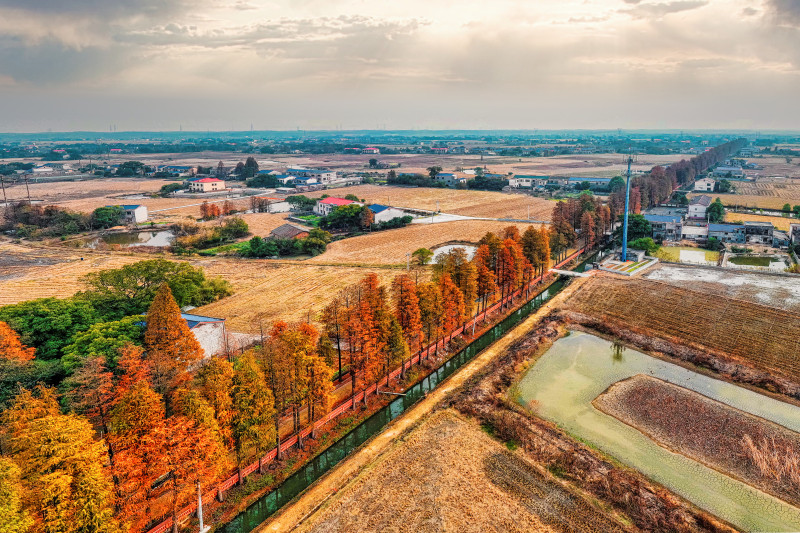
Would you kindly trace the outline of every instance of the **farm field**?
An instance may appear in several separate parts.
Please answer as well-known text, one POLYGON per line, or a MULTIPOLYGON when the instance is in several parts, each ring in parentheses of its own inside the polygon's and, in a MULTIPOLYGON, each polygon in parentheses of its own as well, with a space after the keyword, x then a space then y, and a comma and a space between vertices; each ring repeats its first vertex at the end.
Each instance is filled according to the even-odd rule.
POLYGON ((409 435, 331 498, 297 530, 304 532, 394 531, 508 531, 529 532, 592 531, 618 531, 622 528, 599 510, 565 489, 562 485, 544 477, 540 470, 487 435, 475 424, 448 410, 433 415, 409 435))
POLYGON ((517 226, 522 234, 528 224, 494 221, 472 220, 459 221, 430 224, 412 224, 403 228, 379 232, 346 239, 331 243, 325 253, 310 259, 308 263, 387 264, 406 264, 407 254, 421 247, 431 247, 451 241, 460 241, 477 242, 488 230, 497 233, 511 225, 517 226))
MULTIPOLYGON (((724 205, 735 205, 754 208, 769 209, 775 209, 779 210, 787 203, 794 205, 800 204, 800 179, 781 179, 759 178, 755 181, 743 182, 735 182, 736 192, 732 194, 721 194, 715 193, 709 194, 714 198, 719 197, 724 205)), ((688 197, 697 196, 701 193, 689 193, 688 197)), ((798 177, 800 177, 800 167, 797 167, 798 177)))
POLYGON ((721 296, 710 297, 707 293, 643 279, 628 280, 599 276, 587 280, 566 302, 565 308, 597 318, 622 322, 629 329, 718 350, 744 360, 759 370, 787 378, 796 382, 800 381, 800 361, 796 358, 800 345, 800 314, 721 296))
POLYGON ((341 197, 351 193, 368 202, 423 210, 434 211, 438 208, 442 212, 474 217, 528 219, 529 209, 531 220, 549 221, 553 207, 553 202, 523 194, 505 193, 489 191, 462 190, 368 185, 359 185, 324 191, 319 191, 305 194, 311 197, 318 197, 324 194, 341 197))
POLYGON ((677 246, 662 246, 654 255, 660 259, 676 263, 681 262, 700 263, 704 262, 710 264, 716 264, 719 259, 719 252, 697 248, 677 246))
POLYGON ((767 156, 746 158, 748 162, 756 164, 763 168, 757 169, 746 169, 745 172, 748 177, 765 178, 773 177, 800 178, 800 159, 791 157, 791 161, 787 163, 785 156, 765 155, 767 156))
POLYGON ((736 409, 691 390, 645 375, 639 374, 614 384, 592 402, 595 407, 644 433, 662 446, 734 477, 795 505, 799 503, 797 491, 788 483, 763 476, 752 456, 745 452, 744 440, 748 438, 759 445, 765 439, 781 449, 791 450, 795 454, 800 453, 800 435, 779 425, 736 409))
POLYGON ((767 274, 725 270, 710 268, 660 264, 644 274, 643 278, 668 283, 680 287, 690 286, 693 291, 706 293, 715 297, 719 295, 748 301, 759 304, 800 313, 800 284, 796 276, 767 274))
MULTIPOLYGON (((288 213, 243 213, 245 214, 236 215, 245 220, 249 227, 249 229, 253 236, 267 237, 272 230, 288 222, 288 213)), ((210 221, 201 223, 205 225, 215 225, 218 221, 210 221)), ((293 221, 292 224, 299 224, 293 221)))
POLYGON ((791 224, 800 224, 800 219, 788 217, 781 217, 749 214, 745 213, 741 213, 727 212, 725 215, 725 222, 731 223, 736 222, 754 221, 761 222, 770 222, 777 229, 784 231, 789 231, 791 224))

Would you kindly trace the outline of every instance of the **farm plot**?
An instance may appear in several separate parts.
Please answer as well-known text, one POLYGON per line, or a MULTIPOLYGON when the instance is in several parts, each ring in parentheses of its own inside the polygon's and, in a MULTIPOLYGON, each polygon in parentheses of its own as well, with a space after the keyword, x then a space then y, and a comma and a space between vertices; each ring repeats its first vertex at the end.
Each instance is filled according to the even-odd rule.
POLYGON ((795 455, 800 454, 800 435, 779 425, 738 410, 693 391, 656 378, 640 374, 616 383, 594 400, 593 405, 602 411, 643 432, 662 446, 730 475, 795 505, 800 504, 800 487, 784 479, 765 477, 751 454, 747 453, 746 439, 760 447, 766 440, 773 447, 795 455))
POLYGON ((693 291, 703 292, 715 297, 720 295, 795 312, 800 313, 800 278, 795 276, 725 270, 697 267, 686 267, 678 265, 668 265, 662 263, 645 274, 643 278, 667 283, 681 287, 691 286, 693 291))
POLYGON ((736 222, 756 221, 759 222, 769 222, 776 228, 783 231, 790 231, 790 224, 796 224, 800 222, 797 218, 769 216, 761 215, 755 215, 747 213, 727 212, 725 215, 725 222, 731 223, 736 222))
POLYGON ((353 194, 369 203, 376 203, 401 207, 434 211, 438 209, 442 212, 474 217, 528 219, 529 212, 531 220, 549 221, 553 207, 553 202, 523 194, 482 191, 366 185, 361 185, 325 191, 319 191, 307 194, 307 196, 318 197, 325 193, 342 197, 348 194, 353 194))
POLYGON ((800 383, 800 360, 796 357, 800 346, 800 315, 778 309, 720 296, 710 297, 708 293, 695 291, 649 280, 626 280, 607 277, 596 277, 587 280, 565 303, 566 308, 598 318, 616 320, 635 330, 648 332, 657 336, 718 350, 744 360, 759 370, 785 377, 800 383))
MULTIPOLYGON (((30 181, 29 187, 32 200, 40 200, 45 203, 62 205, 68 201, 87 200, 105 198, 118 195, 133 194, 150 194, 159 190, 162 185, 175 182, 171 180, 124 178, 116 178, 112 179, 92 179, 80 181, 30 181)), ((5 188, 9 199, 20 200, 28 198, 25 183, 21 183, 5 188)))
POLYGON ((430 248, 437 245, 453 241, 476 242, 489 231, 497 233, 510 225, 516 225, 522 233, 528 224, 478 220, 464 220, 432 224, 414 224, 398 229, 384 231, 337 241, 330 244, 326 252, 310 260, 311 263, 381 264, 405 264, 408 254, 421 247, 430 248))
MULTIPOLYGON (((266 324, 279 319, 291 322, 310 316, 313 321, 339 290, 362 279, 370 270, 358 268, 312 265, 296 263, 278 263, 265 260, 233 260, 215 259, 193 261, 194 266, 202 266, 208 276, 219 276, 229 281, 234 291, 233 295, 195 310, 198 314, 227 319, 227 326, 232 330, 257 334, 261 323, 266 324)), ((399 271, 388 269, 375 269, 381 283, 389 283, 399 271)))
POLYGON ((435 414, 346 486, 309 517, 299 530, 305 532, 373 531, 448 532, 516 531, 523 532, 597 531, 619 531, 625 529, 558 483, 545 478, 541 472, 518 454, 511 452, 451 410, 435 414))

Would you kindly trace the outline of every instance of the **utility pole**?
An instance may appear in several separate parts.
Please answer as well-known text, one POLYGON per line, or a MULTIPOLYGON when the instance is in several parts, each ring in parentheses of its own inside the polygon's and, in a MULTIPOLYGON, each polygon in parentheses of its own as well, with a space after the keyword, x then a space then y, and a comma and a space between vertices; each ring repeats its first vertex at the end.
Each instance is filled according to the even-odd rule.
POLYGON ((632 156, 629 149, 629 156, 627 159, 627 170, 626 191, 626 195, 624 217, 623 223, 622 252, 621 259, 624 263, 627 259, 627 242, 628 228, 629 206, 631 171, 632 156))
POLYGON ((203 517, 202 498, 200 481, 198 479, 197 483, 198 499, 198 506, 197 515, 199 522, 199 533, 206 533, 210 530, 210 526, 204 526, 203 517))
POLYGON ((411 256, 410 252, 407 252, 407 271, 410 271, 410 256, 411 256))
POLYGON ((4 208, 8 207, 8 203, 6 195, 6 192, 4 184, 4 175, 0 173, 0 186, 2 189, 4 205, 4 208))
POLYGON ((28 173, 24 174, 25 178, 26 189, 27 193, 28 200, 28 204, 31 205, 31 200, 29 188, 28 184, 29 182, 28 173))

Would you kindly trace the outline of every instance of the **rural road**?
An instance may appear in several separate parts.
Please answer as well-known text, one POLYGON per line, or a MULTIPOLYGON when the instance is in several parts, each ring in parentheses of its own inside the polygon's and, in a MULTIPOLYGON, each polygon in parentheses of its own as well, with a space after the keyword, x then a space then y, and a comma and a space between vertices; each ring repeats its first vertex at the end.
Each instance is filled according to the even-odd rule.
POLYGON ((481 353, 408 411, 396 419, 382 432, 370 440, 362 447, 311 486, 293 502, 286 506, 269 520, 254 530, 259 533, 293 531, 322 507, 326 501, 350 483, 357 479, 359 474, 395 445, 401 442, 398 438, 413 429, 425 417, 448 395, 502 354, 515 342, 529 332, 542 318, 548 314, 579 286, 583 280, 576 279, 558 295, 481 353))

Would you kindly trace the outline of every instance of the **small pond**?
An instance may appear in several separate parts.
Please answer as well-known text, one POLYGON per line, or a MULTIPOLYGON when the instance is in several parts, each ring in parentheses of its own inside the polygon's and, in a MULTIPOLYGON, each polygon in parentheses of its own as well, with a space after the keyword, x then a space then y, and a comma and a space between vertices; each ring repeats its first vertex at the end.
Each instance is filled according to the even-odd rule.
POLYGON ((477 249, 476 245, 464 244, 452 244, 439 247, 433 250, 434 254, 432 261, 434 262, 441 256, 449 253, 453 250, 457 248, 461 248, 465 250, 468 259, 472 259, 477 249))
POLYGON ((783 258, 775 256, 736 255, 728 257, 727 261, 737 267, 753 268, 758 269, 765 269, 775 271, 783 271, 787 266, 787 265, 783 258))
POLYGON ((118 245, 124 247, 137 247, 141 246, 154 247, 163 247, 170 246, 175 237, 174 232, 167 230, 152 230, 150 231, 141 231, 106 234, 86 242, 86 246, 92 248, 96 248, 101 242, 107 245, 118 245))
POLYGON ((533 405, 538 415, 555 423, 572 435, 585 441, 674 491, 715 515, 746 531, 800 531, 800 510, 776 498, 681 455, 668 451, 634 428, 594 408, 592 401, 614 383, 638 374, 650 375, 695 391, 706 396, 800 432, 800 408, 723 381, 711 378, 631 349, 620 351, 608 340, 581 332, 573 333, 556 341, 550 349, 535 362, 512 392, 521 405, 533 405))

